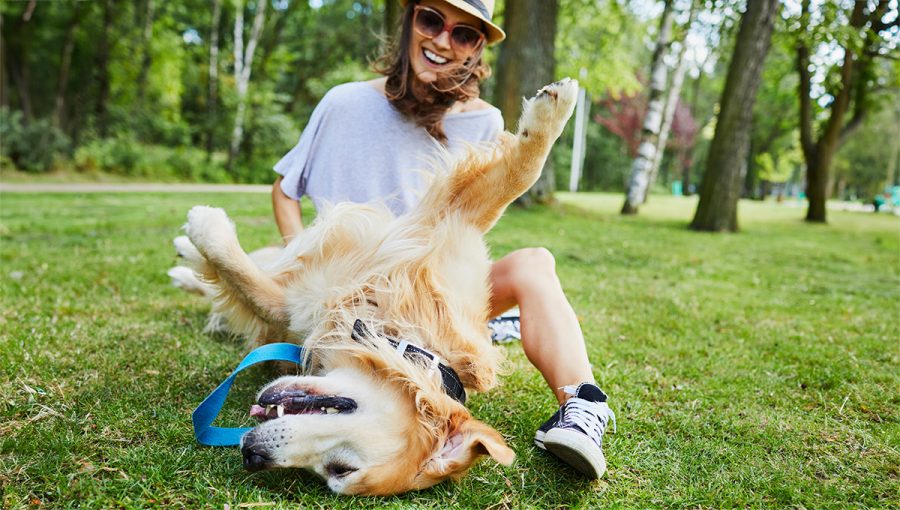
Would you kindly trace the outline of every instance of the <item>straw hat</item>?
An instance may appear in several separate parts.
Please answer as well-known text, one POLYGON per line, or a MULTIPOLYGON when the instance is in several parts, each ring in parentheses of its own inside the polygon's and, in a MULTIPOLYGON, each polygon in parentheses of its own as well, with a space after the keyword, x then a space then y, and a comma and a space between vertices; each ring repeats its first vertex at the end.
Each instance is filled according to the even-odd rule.
MULTIPOLYGON (((445 3, 457 8, 478 18, 484 22, 486 30, 486 40, 488 44, 493 44, 502 41, 506 36, 505 32, 498 26, 491 21, 494 9, 495 0, 440 0, 445 3)), ((401 5, 406 6, 410 0, 401 0, 401 5)))

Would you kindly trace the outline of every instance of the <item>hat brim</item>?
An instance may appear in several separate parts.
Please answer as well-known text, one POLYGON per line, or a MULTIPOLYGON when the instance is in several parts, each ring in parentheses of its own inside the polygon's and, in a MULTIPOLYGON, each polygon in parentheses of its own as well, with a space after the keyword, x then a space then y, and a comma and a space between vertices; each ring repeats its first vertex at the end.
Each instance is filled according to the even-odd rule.
MULTIPOLYGON (((461 0, 440 0, 443 2, 467 13, 477 18, 483 22, 486 29, 485 35, 487 44, 494 44, 500 42, 506 38, 506 34, 500 27, 484 17, 475 7, 461 0)), ((406 6, 410 0, 400 0, 402 6, 406 6)))

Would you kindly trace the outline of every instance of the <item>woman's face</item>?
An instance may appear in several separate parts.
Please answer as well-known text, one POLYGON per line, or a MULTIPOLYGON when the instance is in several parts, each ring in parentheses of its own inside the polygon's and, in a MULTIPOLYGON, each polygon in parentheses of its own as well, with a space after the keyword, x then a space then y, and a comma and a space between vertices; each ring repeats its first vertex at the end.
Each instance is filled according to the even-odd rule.
MULTIPOLYGON (((412 70, 417 80, 423 83, 433 83, 440 74, 465 63, 467 59, 482 50, 483 42, 470 50, 451 44, 451 33, 445 30, 432 38, 423 35, 413 28, 411 34, 409 51, 412 70)), ((432 9, 443 15, 445 26, 453 26, 457 24, 467 25, 480 30, 482 22, 476 17, 439 0, 421 0, 418 5, 432 9)))

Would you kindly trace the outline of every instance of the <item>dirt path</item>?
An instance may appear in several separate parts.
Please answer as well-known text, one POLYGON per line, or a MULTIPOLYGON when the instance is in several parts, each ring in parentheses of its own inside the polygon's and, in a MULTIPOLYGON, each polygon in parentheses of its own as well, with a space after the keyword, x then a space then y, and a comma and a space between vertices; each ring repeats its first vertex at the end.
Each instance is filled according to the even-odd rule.
POLYGON ((263 193, 270 193, 272 185, 225 185, 203 184, 155 183, 4 183, 0 182, 0 193, 17 193, 21 192, 34 193, 86 193, 119 192, 139 192, 143 193, 152 192, 179 193, 244 193, 248 192, 263 193))

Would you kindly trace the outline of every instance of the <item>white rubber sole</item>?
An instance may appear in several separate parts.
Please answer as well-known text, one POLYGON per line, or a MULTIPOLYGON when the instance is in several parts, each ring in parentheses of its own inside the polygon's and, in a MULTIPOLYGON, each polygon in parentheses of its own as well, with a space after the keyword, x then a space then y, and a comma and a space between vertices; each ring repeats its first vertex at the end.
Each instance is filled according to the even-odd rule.
POLYGON ((558 428, 554 428, 545 433, 543 439, 543 444, 546 450, 552 453, 583 474, 591 478, 599 478, 606 472, 607 466, 605 457, 602 451, 589 437, 579 432, 558 428))

